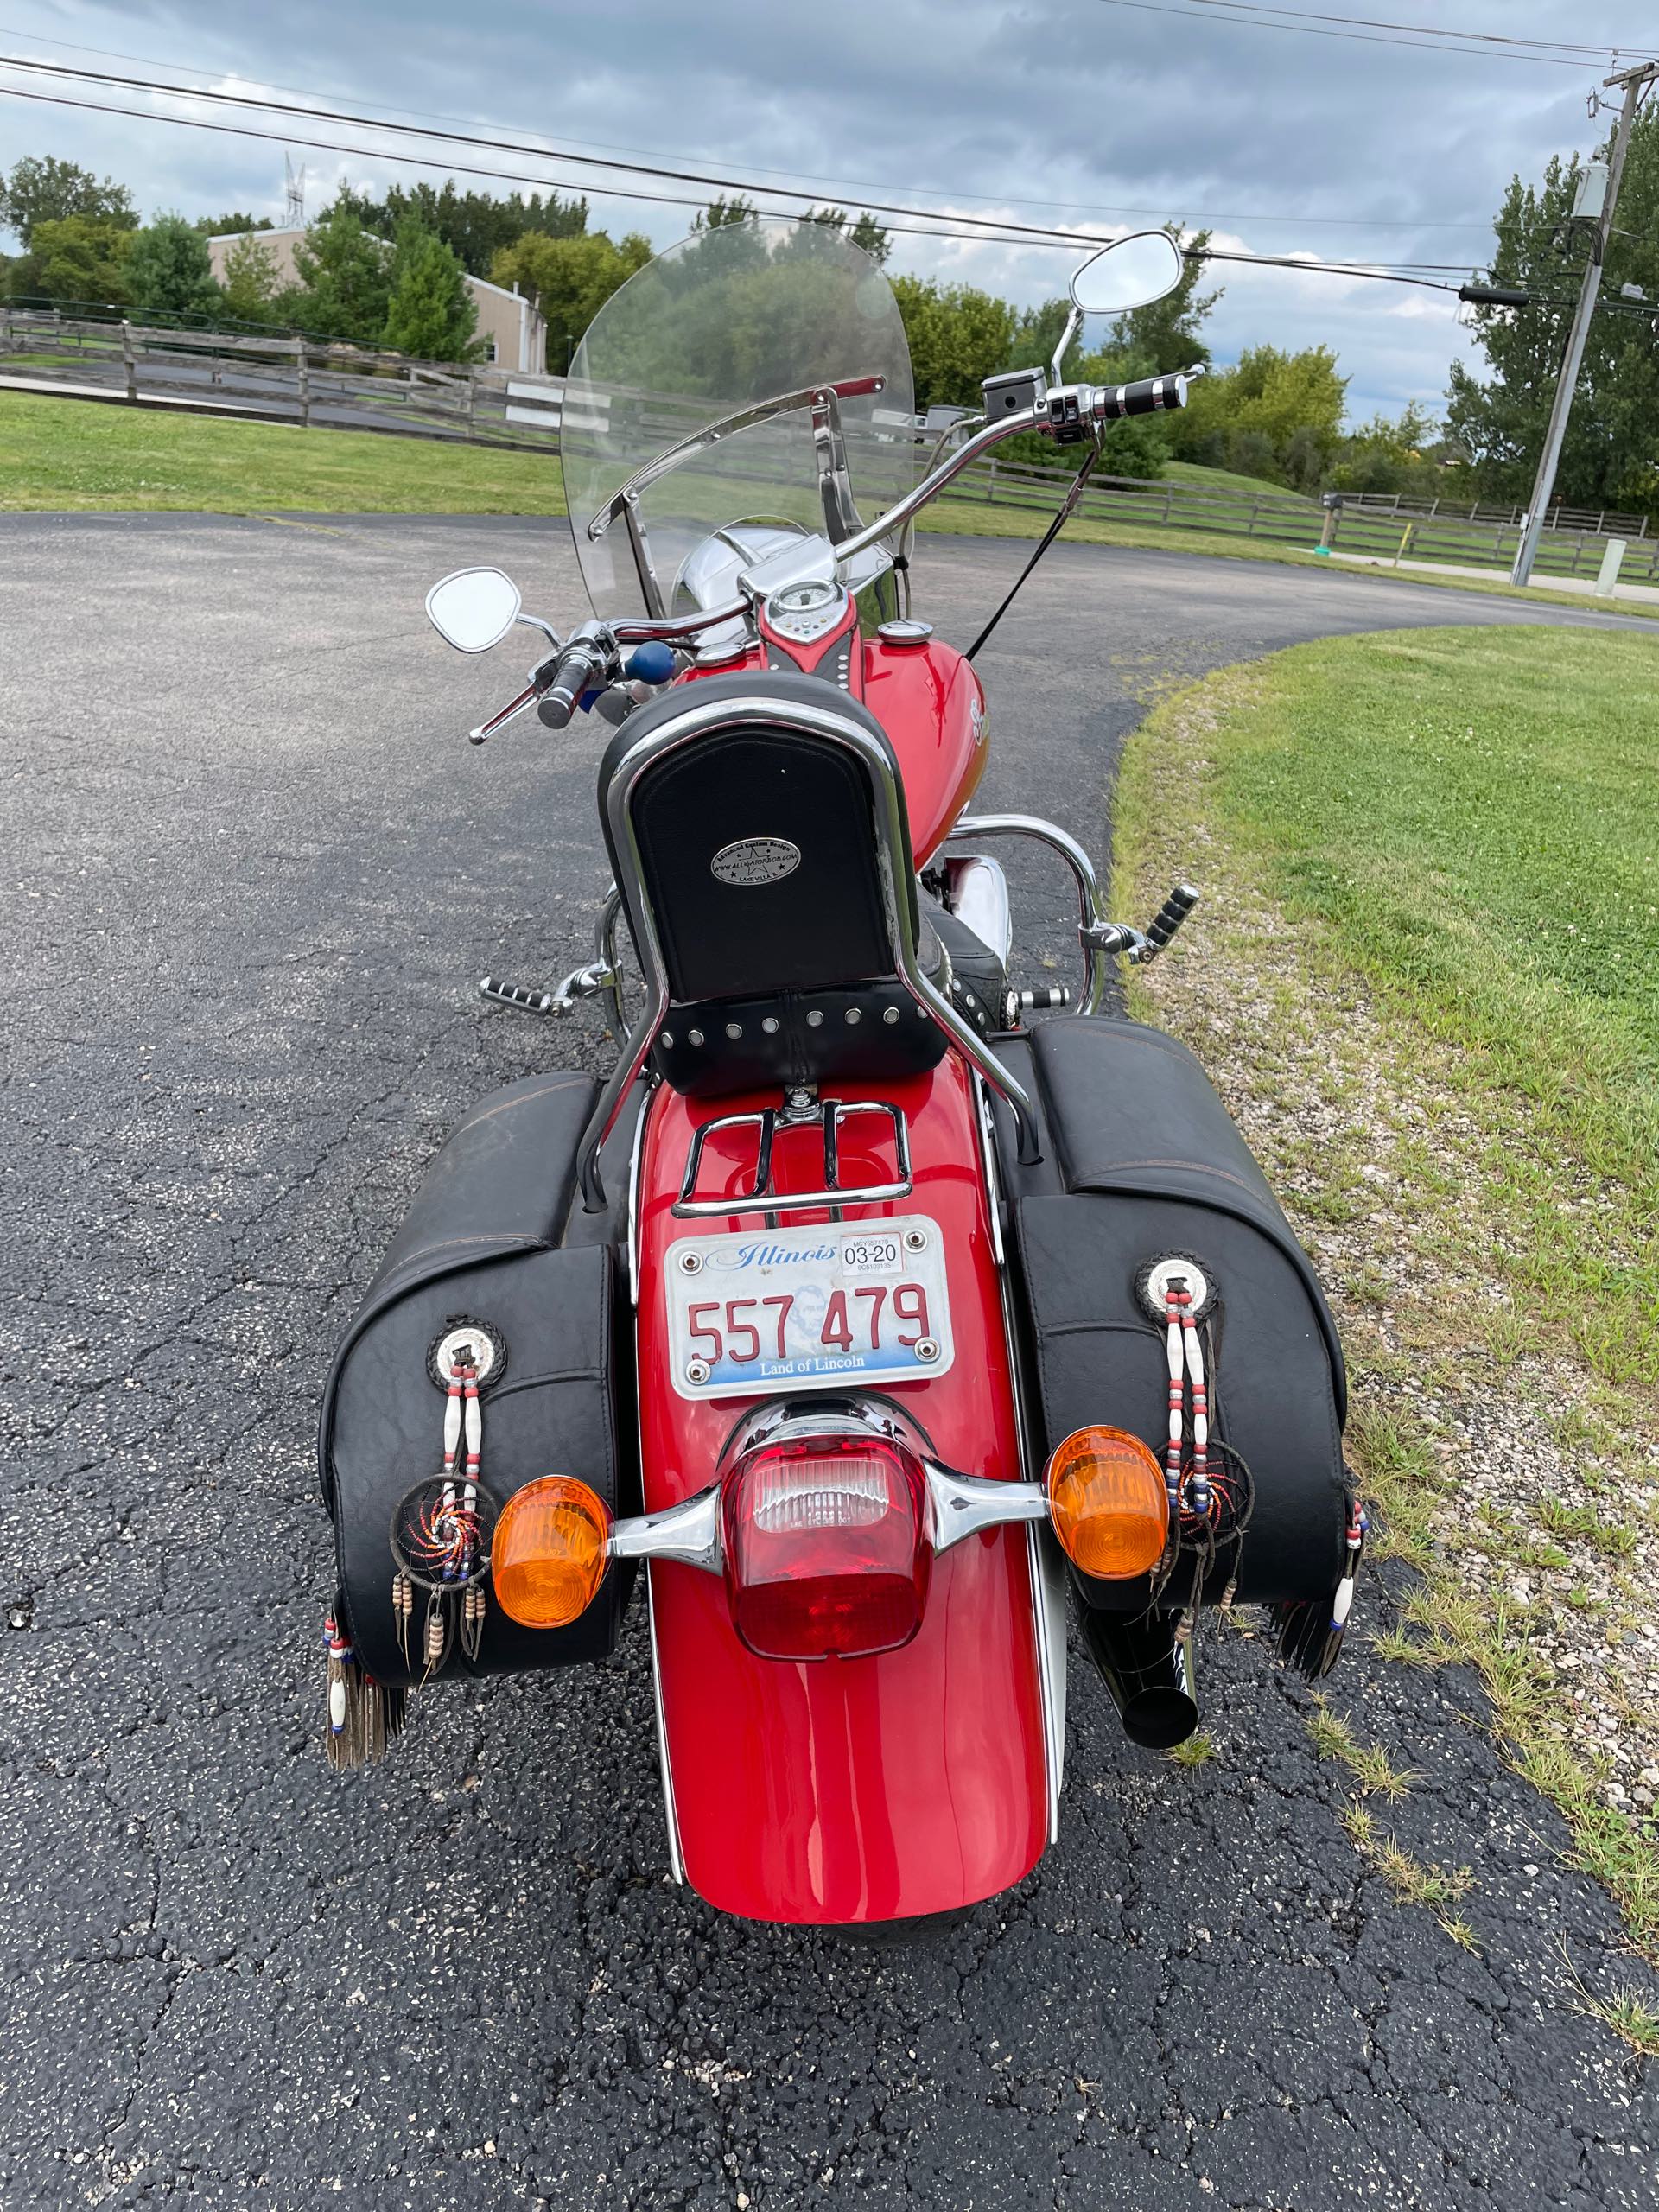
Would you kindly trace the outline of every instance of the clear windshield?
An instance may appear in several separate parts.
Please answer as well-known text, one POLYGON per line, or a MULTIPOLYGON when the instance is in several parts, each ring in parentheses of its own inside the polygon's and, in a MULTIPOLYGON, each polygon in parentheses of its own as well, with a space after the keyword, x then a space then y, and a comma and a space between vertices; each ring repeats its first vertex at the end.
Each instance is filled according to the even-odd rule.
POLYGON ((743 223, 696 233, 642 269, 613 296, 589 328, 572 362, 561 420, 561 457, 569 510, 582 575, 596 613, 606 619, 705 605, 709 577, 741 562, 711 558, 722 546, 767 543, 770 527, 811 536, 827 529, 822 461, 828 448, 807 405, 705 438, 714 427, 781 397, 834 384, 879 379, 879 388, 837 401, 851 493, 866 523, 913 483, 918 459, 909 354, 896 298, 877 263, 831 227, 789 221, 743 223), (634 528, 613 503, 632 483, 634 528), (642 553, 662 604, 653 609, 642 553), (709 542, 721 530, 734 530, 735 540, 709 542))

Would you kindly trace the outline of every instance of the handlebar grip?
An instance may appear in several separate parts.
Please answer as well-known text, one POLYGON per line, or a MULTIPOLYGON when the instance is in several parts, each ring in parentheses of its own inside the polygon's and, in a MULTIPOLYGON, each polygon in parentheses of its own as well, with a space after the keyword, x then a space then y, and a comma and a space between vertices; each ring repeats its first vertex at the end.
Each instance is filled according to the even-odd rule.
POLYGON ((1145 934, 1154 953, 1164 949, 1196 906, 1201 894, 1190 884, 1180 882, 1174 887, 1145 934))
POLYGON ((566 651, 560 660, 553 682, 543 694, 537 706, 538 719, 550 729, 562 730, 569 724, 576 705, 594 672, 594 654, 584 642, 566 651))
POLYGON ((1096 391, 1094 411, 1097 420, 1113 420, 1185 407, 1187 402, 1188 378, 1182 372, 1139 380, 1114 388, 1100 387, 1096 391))

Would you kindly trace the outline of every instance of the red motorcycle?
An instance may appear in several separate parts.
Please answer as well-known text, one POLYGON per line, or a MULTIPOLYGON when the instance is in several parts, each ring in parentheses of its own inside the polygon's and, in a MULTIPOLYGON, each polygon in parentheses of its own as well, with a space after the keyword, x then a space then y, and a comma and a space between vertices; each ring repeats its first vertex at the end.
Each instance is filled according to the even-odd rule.
POLYGON ((467 569, 433 588, 427 612, 453 646, 480 652, 529 622, 550 649, 475 743, 529 711, 557 731, 582 709, 607 726, 598 802, 614 878, 589 962, 549 991, 485 980, 486 998, 546 1016, 596 997, 625 1043, 613 1073, 532 1075, 478 1104, 442 1148, 334 1363, 322 1412, 319 1465, 337 1536, 338 1593, 327 1627, 329 1745, 340 1764, 378 1753, 402 1726, 408 1689, 448 1676, 562 1666, 608 1654, 638 1586, 646 1599, 670 1867, 721 1910, 773 1922, 880 1923, 962 1910, 1020 1881, 1058 1832, 1065 1745, 1068 1608, 1134 1742, 1168 1748, 1198 1726, 1193 1652, 1204 1611, 1246 1600, 1274 1607, 1286 1656, 1318 1675, 1339 1648, 1364 1529, 1343 1461, 1341 1347, 1306 1255, 1197 1061, 1167 1035, 1101 1013, 1111 960, 1153 958, 1197 898, 1180 885, 1144 934, 1105 917, 1090 857, 1063 828, 966 810, 987 760, 988 709, 971 662, 910 612, 912 522, 970 461, 1018 434, 1089 447, 1112 419, 1184 404, 1181 376, 1102 389, 1062 381, 1063 358, 1086 311, 1122 312, 1171 289, 1181 264, 1161 232, 1109 246, 1073 281, 1073 314, 1052 365, 989 379, 983 416, 950 424, 925 474, 900 315, 879 266, 830 228, 750 223, 700 232, 639 273, 602 309, 572 365, 560 435, 572 530, 595 618, 561 639, 497 569, 467 569), (996 849, 1033 838, 1069 868, 1078 899, 1078 995, 1012 984, 1009 894, 996 849), (645 996, 631 1022, 617 939, 625 925, 645 996))

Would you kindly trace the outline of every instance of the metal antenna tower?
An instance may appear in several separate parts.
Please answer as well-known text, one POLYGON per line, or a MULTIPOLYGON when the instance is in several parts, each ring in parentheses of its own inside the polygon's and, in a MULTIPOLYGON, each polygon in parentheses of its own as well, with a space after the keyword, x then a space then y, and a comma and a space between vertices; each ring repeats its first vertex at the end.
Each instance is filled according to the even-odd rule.
POLYGON ((285 152, 284 158, 286 203, 285 228, 302 228, 305 222, 304 188, 306 172, 303 163, 296 169, 289 155, 285 152))

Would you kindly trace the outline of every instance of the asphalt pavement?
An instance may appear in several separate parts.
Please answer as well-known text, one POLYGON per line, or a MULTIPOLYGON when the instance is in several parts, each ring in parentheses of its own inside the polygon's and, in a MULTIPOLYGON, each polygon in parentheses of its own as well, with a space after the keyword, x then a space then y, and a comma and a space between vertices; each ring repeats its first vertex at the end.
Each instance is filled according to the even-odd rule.
MULTIPOLYGON (((1471 1871, 1470 1952, 1363 1865, 1339 1822, 1348 1777, 1313 1754, 1306 1688, 1277 1670, 1265 1636, 1206 1630, 1200 1661, 1214 1761, 1187 1770, 1131 1748, 1075 1650, 1064 1836, 1029 1879, 956 1930, 901 1950, 721 1921, 667 1878, 643 1621, 599 1669, 426 1694, 385 1767, 337 1777, 321 1756, 320 1624, 331 1558, 311 1460, 315 1405, 331 1349, 442 1132, 481 1091, 536 1067, 604 1058, 596 1020, 543 1025, 480 1007, 475 976, 549 977, 582 955, 606 874, 591 804, 599 735, 519 726, 477 753, 459 734, 515 689, 531 645, 465 660, 426 630, 421 597, 447 567, 499 559, 556 624, 581 611, 562 526, 485 520, 0 518, 0 729, 5 741, 3 1253, 0 1866, 0 2206, 387 2207, 925 2208, 925 2212, 1652 2206, 1659 2166, 1655 2082, 1580 1997, 1642 1979, 1605 1895, 1567 1863, 1564 1824, 1493 1748, 1472 1677, 1383 1663, 1366 1643, 1401 1593, 1373 1571, 1332 1698, 1419 1780, 1378 1817, 1421 1861, 1471 1871)), ((1609 620, 1348 575, 1062 545, 984 655, 995 749, 982 802, 1055 815, 1104 854, 1116 750, 1150 697, 1173 678, 1329 632, 1421 624, 1609 620)), ((916 608, 964 639, 1025 554, 1019 545, 923 540, 916 608)), ((1026 944, 1065 955, 1065 889, 1037 871, 1017 885, 1026 944)))

